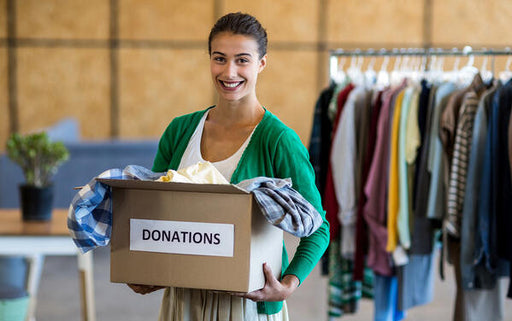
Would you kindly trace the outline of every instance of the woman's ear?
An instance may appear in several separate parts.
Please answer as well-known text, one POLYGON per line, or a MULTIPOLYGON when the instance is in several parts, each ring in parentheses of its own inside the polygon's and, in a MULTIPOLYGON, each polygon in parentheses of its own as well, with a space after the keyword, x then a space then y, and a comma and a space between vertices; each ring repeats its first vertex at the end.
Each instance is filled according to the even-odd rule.
POLYGON ((258 73, 260 73, 266 66, 267 55, 265 55, 260 59, 260 63, 258 73))

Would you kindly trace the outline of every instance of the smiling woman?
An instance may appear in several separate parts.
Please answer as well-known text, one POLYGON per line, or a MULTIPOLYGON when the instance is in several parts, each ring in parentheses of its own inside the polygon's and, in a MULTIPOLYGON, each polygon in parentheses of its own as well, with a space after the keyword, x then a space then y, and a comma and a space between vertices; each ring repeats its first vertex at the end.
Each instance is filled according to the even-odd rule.
MULTIPOLYGON (((285 301, 297 288, 318 262, 327 247, 329 236, 329 228, 321 203, 308 153, 296 133, 260 104, 256 92, 257 76, 264 70, 267 62, 267 33, 254 16, 240 13, 231 13, 220 18, 211 30, 209 38, 209 50, 211 77, 219 98, 216 105, 194 113, 175 118, 162 135, 152 169, 156 172, 163 172, 171 169, 175 170, 193 165, 201 161, 210 161, 230 183, 236 184, 243 180, 258 177, 291 178, 294 188, 323 215, 323 225, 309 237, 301 239, 292 261, 288 261, 286 250, 283 246, 282 268, 281 279, 276 279, 266 263, 262 268, 267 282, 262 289, 248 293, 229 294, 197 289, 166 288, 160 313, 160 321, 207 320, 211 321, 276 320, 288 320, 288 313, 285 301)), ((144 294, 160 288, 151 286, 129 285, 134 291, 144 294)))

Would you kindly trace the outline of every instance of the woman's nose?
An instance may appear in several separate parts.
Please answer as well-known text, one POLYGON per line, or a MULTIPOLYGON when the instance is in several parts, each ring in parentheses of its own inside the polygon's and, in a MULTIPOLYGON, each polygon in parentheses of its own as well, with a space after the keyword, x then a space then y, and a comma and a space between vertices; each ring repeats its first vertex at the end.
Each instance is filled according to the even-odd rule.
POLYGON ((226 67, 224 71, 226 76, 231 77, 235 77, 237 73, 237 69, 235 64, 230 62, 231 63, 226 64, 226 67))

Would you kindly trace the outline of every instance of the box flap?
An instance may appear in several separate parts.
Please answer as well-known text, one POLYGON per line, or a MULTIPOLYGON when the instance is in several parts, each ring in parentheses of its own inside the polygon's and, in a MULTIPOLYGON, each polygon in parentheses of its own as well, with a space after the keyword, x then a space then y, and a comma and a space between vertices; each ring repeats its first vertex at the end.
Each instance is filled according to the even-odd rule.
POLYGON ((249 194, 248 192, 232 184, 204 184, 186 183, 168 182, 152 181, 134 180, 112 179, 97 178, 97 180, 110 186, 120 188, 140 189, 147 190, 165 190, 189 192, 219 193, 240 194, 249 194))

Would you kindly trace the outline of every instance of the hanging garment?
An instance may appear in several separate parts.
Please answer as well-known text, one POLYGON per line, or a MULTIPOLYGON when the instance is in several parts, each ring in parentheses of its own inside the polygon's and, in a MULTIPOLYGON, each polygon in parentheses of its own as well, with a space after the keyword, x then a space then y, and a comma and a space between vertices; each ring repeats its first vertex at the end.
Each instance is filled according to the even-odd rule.
POLYGON ((328 167, 331 142, 332 128, 332 124, 327 114, 329 103, 334 93, 335 85, 331 84, 327 89, 323 90, 315 105, 312 128, 312 129, 308 151, 309 150, 310 161, 315 172, 316 185, 322 197, 324 196, 325 181, 328 167))
POLYGON ((409 112, 405 120, 405 130, 403 127, 400 134, 403 141, 399 147, 400 169, 400 198, 401 202, 398 220, 398 231, 401 244, 405 248, 409 250, 411 246, 411 236, 413 231, 414 221, 413 200, 414 202, 414 184, 417 154, 420 146, 421 140, 418 122, 418 114, 420 89, 414 85, 410 102, 409 112))
MULTIPOLYGON (((496 240, 497 253, 498 257, 506 260, 512 263, 512 235, 510 232, 512 229, 512 184, 510 163, 507 159, 508 151, 508 126, 511 115, 512 103, 512 79, 499 91, 499 106, 496 111, 493 105, 493 111, 491 121, 492 126, 491 135, 493 140, 492 147, 492 151, 494 156, 492 165, 492 175, 493 183, 491 184, 493 196, 496 200, 495 212, 496 222, 496 231, 497 235, 496 240)), ((508 297, 512 299, 512 279, 509 284, 508 297)), ((510 264, 510 271, 509 275, 512 275, 512 264, 510 264)))
POLYGON ((397 221, 397 229, 399 240, 399 244, 405 249, 410 249, 410 231, 409 226, 410 222, 409 218, 411 214, 411 205, 410 192, 412 189, 412 181, 417 149, 419 144, 419 130, 417 124, 418 92, 416 86, 410 86, 405 92, 399 127, 398 154, 399 198, 399 207, 397 221))
POLYGON ((399 321, 404 319, 406 315, 404 311, 398 309, 398 296, 397 277, 383 276, 376 274, 374 278, 375 281, 374 286, 374 321, 399 321))
POLYGON ((328 315, 331 317, 340 317, 345 314, 353 313, 357 312, 359 305, 360 298, 373 298, 373 273, 370 268, 365 269, 363 279, 360 281, 353 279, 353 262, 341 256, 340 245, 339 240, 335 240, 330 243, 329 252, 329 277, 328 290, 329 294, 328 309, 328 315))
POLYGON ((397 222, 399 207, 399 177, 398 170, 399 172, 398 150, 399 128, 401 115, 401 111, 403 106, 403 100, 405 93, 403 90, 397 97, 395 103, 393 115, 393 120, 391 126, 391 132, 390 141, 391 147, 389 165, 388 188, 387 219, 387 224, 388 236, 386 250, 391 253, 395 251, 397 244, 397 222))
POLYGON ((358 200, 356 230, 356 250, 354 258, 354 272, 353 279, 360 281, 363 279, 363 272, 365 268, 365 257, 368 252, 368 227, 364 218, 364 207, 367 200, 364 191, 372 159, 374 154, 377 128, 377 124, 382 104, 382 95, 383 91, 378 91, 375 98, 372 103, 370 124, 369 125, 365 156, 363 162, 362 174, 358 200))
POLYGON ((447 214, 445 225, 446 231, 456 238, 460 238, 460 230, 464 196, 464 192, 466 188, 466 183, 467 171, 473 131, 474 119, 483 87, 478 89, 469 91, 464 95, 461 108, 460 108, 453 150, 453 157, 451 160, 451 167, 449 173, 448 191, 447 214))
POLYGON ((445 192, 443 182, 443 174, 445 170, 446 162, 443 155, 443 149, 441 141, 439 137, 440 133, 440 126, 439 128, 441 112, 447 104, 450 97, 455 88, 454 83, 444 83, 437 89, 432 120, 430 130, 430 141, 428 153, 428 162, 427 167, 431 175, 430 185, 429 187, 427 209, 427 218, 434 219, 441 221, 444 216, 444 209, 445 205, 444 198, 445 192))
POLYGON ((398 309, 404 311, 417 306, 428 304, 433 300, 434 286, 434 273, 435 267, 434 251, 430 254, 424 255, 418 255, 414 254, 409 256, 409 260, 407 264, 397 268, 398 290, 398 309))
MULTIPOLYGON (((328 169, 326 175, 326 184, 324 190, 324 196, 322 199, 322 203, 323 207, 326 212, 326 218, 329 222, 330 226, 330 239, 331 241, 339 239, 340 235, 340 222, 338 216, 339 207, 337 202, 332 172, 332 167, 330 159, 331 150, 332 146, 329 146, 328 169)), ((333 133, 337 130, 342 111, 346 101, 350 93, 355 87, 350 83, 346 88, 341 91, 337 100, 339 106, 337 112, 333 125, 333 133)))
POLYGON ((370 268, 381 275, 392 275, 392 270, 390 264, 390 258, 389 254, 386 250, 387 238, 386 208, 387 200, 387 192, 386 183, 388 180, 389 154, 390 133, 390 125, 395 99, 399 92, 404 89, 406 83, 402 83, 401 85, 395 88, 384 91, 383 96, 383 101, 379 117, 377 128, 377 139, 374 153, 365 187, 365 194, 368 200, 365 205, 364 212, 364 217, 368 225, 369 233, 369 243, 367 263, 370 268))
POLYGON ((465 290, 463 289, 460 259, 460 241, 449 238, 448 245, 453 256, 454 271, 456 283, 456 292, 454 309, 452 321, 470 321, 489 320, 502 321, 504 314, 504 298, 503 294, 504 290, 502 283, 498 281, 492 288, 483 290, 471 289, 473 290, 465 290))
MULTIPOLYGON (((508 146, 509 156, 510 168, 512 168, 512 116, 509 121, 508 134, 508 138, 509 148, 508 146)), ((512 180, 512 175, 511 178, 512 180)))
POLYGON ((355 251, 355 228, 357 208, 356 180, 357 130, 356 125, 359 121, 361 107, 358 101, 366 99, 366 91, 364 87, 356 87, 349 95, 341 113, 339 123, 334 134, 330 159, 332 168, 332 174, 335 193, 338 204, 338 216, 341 226, 341 250, 344 257, 353 259, 353 255, 355 251))
POLYGON ((460 247, 460 270, 461 276, 460 280, 463 293, 463 307, 466 312, 466 320, 475 321, 484 319, 495 320, 503 320, 504 312, 504 296, 505 288, 503 282, 498 279, 496 274, 489 273, 485 266, 474 263, 475 243, 477 236, 476 229, 478 201, 478 188, 480 184, 484 154, 480 151, 484 150, 487 134, 487 115, 494 95, 501 83, 497 84, 485 92, 481 97, 475 117, 469 161, 463 210, 460 247))
POLYGON ((414 217, 410 254, 427 254, 432 253, 434 246, 434 236, 435 222, 427 217, 428 194, 429 190, 431 175, 428 169, 428 153, 431 142, 429 133, 432 121, 437 87, 435 86, 429 87, 426 82, 423 82, 419 105, 419 125, 421 136, 421 142, 418 154, 415 177, 413 209, 414 217), (426 120, 421 118, 426 116, 426 120))
POLYGON ((488 271, 495 274, 499 266, 499 256, 509 260, 507 254, 512 242, 510 238, 510 209, 512 200, 510 182, 510 169, 506 160, 506 149, 507 143, 502 140, 507 137, 505 122, 509 122, 503 118, 510 114, 510 108, 512 92, 512 80, 498 89, 494 95, 489 114, 488 132, 485 147, 482 176, 479 193, 478 214, 477 224, 479 237, 475 241, 477 258, 476 262, 483 264, 488 271))
POLYGON ((474 262, 481 260, 475 254, 481 252, 478 246, 480 237, 477 229, 479 200, 479 189, 481 182, 483 170, 483 165, 485 144, 487 139, 488 115, 494 94, 500 85, 498 84, 483 94, 478 106, 474 121, 470 154, 469 159, 463 208, 461 234, 461 276, 462 288, 466 290, 473 289, 489 289, 494 287, 495 282, 485 267, 480 266, 474 262))
POLYGON ((454 93, 442 113, 440 118, 439 131, 439 135, 442 142, 443 148, 449 160, 453 159, 453 155, 456 133, 456 131, 460 113, 459 112, 465 95, 469 92, 481 92, 486 87, 480 75, 481 74, 476 74, 473 79, 470 85, 467 87, 454 93))

